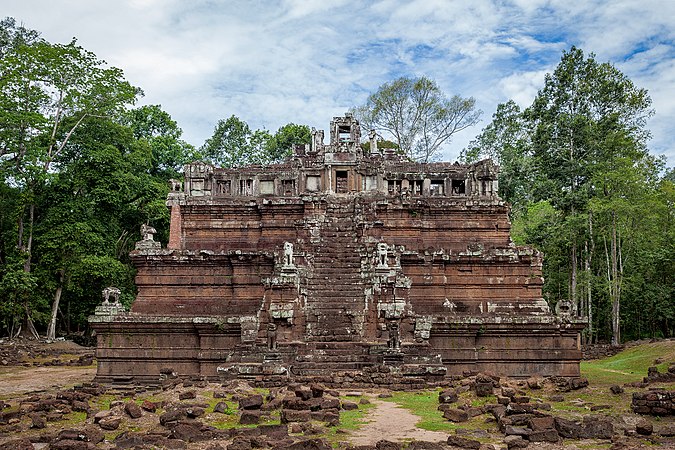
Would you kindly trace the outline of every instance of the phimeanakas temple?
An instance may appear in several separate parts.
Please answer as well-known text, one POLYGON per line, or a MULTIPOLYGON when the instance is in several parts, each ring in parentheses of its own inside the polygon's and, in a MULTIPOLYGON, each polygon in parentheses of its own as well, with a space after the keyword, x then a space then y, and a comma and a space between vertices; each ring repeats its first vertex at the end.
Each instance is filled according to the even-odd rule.
POLYGON ((542 255, 532 248, 515 246, 510 239, 509 206, 498 197, 497 168, 489 159, 468 165, 445 163, 413 163, 391 150, 379 151, 375 135, 371 132, 369 153, 361 149, 359 123, 348 114, 331 122, 330 144, 325 145, 323 131, 313 131, 312 145, 296 147, 294 155, 281 164, 223 169, 199 162, 185 166, 184 183, 174 182, 166 204, 171 208, 170 238, 166 249, 154 240, 150 226, 130 256, 137 271, 138 295, 129 312, 109 298, 117 289, 104 291, 105 301, 89 319, 97 335, 98 381, 158 382, 162 373, 171 372, 214 380, 245 378, 267 383, 311 377, 326 382, 377 382, 374 374, 385 372, 400 380, 437 381, 453 375, 482 371, 511 376, 579 376, 579 333, 585 324, 569 309, 553 314, 542 297, 542 255))

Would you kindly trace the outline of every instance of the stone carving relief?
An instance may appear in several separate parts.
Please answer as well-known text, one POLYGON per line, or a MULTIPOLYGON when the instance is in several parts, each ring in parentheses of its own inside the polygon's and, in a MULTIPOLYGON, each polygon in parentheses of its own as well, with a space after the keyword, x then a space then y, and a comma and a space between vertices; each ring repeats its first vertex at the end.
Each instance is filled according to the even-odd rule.
POLYGON ((385 243, 377 243, 377 268, 379 269, 384 268, 388 268, 388 245, 385 243))
POLYGON ((285 242, 284 244, 283 263, 283 267, 286 268, 290 268, 294 267, 293 244, 289 242, 285 242))
POLYGON ((142 240, 147 241, 154 241, 154 234, 157 233, 156 229, 146 224, 142 224, 140 229, 142 237, 142 240))

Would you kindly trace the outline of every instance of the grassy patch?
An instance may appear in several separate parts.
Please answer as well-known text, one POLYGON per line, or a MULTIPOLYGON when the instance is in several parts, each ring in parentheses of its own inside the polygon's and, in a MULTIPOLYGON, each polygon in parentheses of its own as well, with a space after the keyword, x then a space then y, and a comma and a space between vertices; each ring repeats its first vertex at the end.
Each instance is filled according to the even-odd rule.
POLYGON ((239 424, 239 415, 234 410, 232 414, 218 414, 216 419, 212 418, 215 416, 210 416, 206 423, 218 429, 243 428, 255 428, 260 425, 279 425, 280 421, 279 412, 274 413, 274 411, 269 418, 262 416, 259 424, 247 425, 243 425, 239 424))
POLYGON ((367 422, 367 415, 369 411, 375 408, 375 404, 370 403, 366 404, 359 404, 359 408, 357 409, 345 411, 340 411, 340 423, 339 427, 333 427, 352 431, 358 429, 367 422))
MULTIPOLYGON (((377 406, 371 402, 366 404, 359 404, 358 409, 350 410, 346 411, 342 410, 340 412, 340 424, 337 426, 330 427, 326 437, 333 447, 336 448, 339 446, 339 442, 344 439, 345 436, 344 431, 353 431, 357 430, 368 422, 368 413, 377 406)), ((355 398, 351 397, 348 401, 360 401, 360 399, 365 397, 355 398)))
POLYGON ((383 400, 394 402, 414 414, 421 418, 416 425, 419 428, 431 431, 449 431, 459 428, 460 426, 444 418, 442 412, 438 410, 438 396, 439 390, 434 390, 430 391, 410 392, 396 392, 392 393, 392 397, 383 400))
POLYGON ((68 425, 68 426, 80 424, 85 422, 87 418, 86 412, 74 411, 66 415, 67 418, 59 423, 60 426, 64 426, 68 425))
POLYGON ((666 371, 669 362, 675 361, 675 342, 669 341, 664 341, 640 345, 627 349, 611 357, 599 360, 581 361, 581 372, 583 376, 587 377, 592 384, 602 384, 607 385, 628 383, 642 380, 647 374, 647 369, 654 364, 655 359, 662 358, 665 362, 657 366, 660 371, 666 371))
POLYGON ((91 401, 96 408, 100 410, 109 410, 111 402, 116 400, 118 398, 114 395, 109 394, 105 394, 95 398, 91 401))

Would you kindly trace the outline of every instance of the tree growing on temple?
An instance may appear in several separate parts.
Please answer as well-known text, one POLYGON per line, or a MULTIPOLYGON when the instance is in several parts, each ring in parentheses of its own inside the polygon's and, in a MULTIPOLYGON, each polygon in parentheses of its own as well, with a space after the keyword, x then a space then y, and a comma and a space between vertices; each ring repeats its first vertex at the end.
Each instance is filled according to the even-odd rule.
POLYGON ((482 112, 475 107, 475 99, 462 97, 458 95, 448 98, 435 81, 425 77, 415 78, 402 77, 380 86, 376 92, 370 95, 364 105, 353 108, 353 112, 365 130, 373 129, 391 136, 403 153, 412 160, 420 162, 431 162, 439 157, 442 147, 446 143, 457 133, 477 123, 482 112))

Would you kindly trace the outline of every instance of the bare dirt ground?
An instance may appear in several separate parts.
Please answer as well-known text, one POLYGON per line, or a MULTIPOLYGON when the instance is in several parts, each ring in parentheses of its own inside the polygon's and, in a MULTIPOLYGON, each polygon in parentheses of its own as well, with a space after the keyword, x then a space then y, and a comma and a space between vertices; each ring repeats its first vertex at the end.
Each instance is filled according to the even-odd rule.
POLYGON ((375 409, 368 414, 367 423, 358 430, 350 435, 349 440, 353 445, 372 445, 381 440, 399 441, 412 440, 438 442, 446 442, 448 435, 447 433, 424 430, 417 427, 416 424, 420 419, 419 417, 402 408, 394 403, 371 399, 371 402, 375 405, 375 409))
POLYGON ((74 385, 91 381, 94 377, 96 373, 96 366, 90 366, 88 367, 18 367, 4 368, 0 369, 0 398, 12 398, 23 394, 68 388, 74 385))

